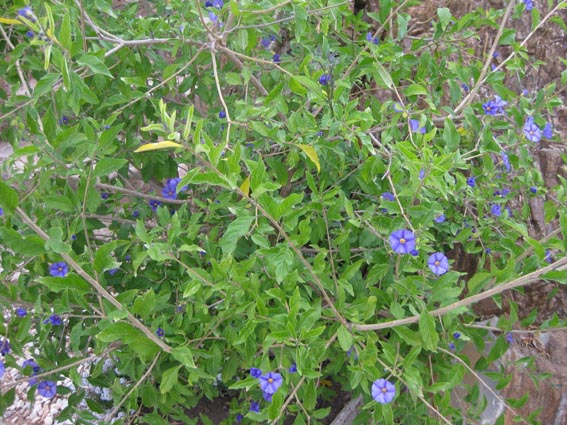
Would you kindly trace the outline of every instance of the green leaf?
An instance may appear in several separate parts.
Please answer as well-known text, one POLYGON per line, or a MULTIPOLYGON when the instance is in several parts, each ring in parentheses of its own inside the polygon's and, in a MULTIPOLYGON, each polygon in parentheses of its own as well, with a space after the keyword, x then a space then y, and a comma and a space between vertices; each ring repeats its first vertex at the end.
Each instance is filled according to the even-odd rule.
POLYGON ((419 324, 419 328, 420 334, 423 344, 424 349, 436 352, 438 343, 439 341, 439 337, 435 329, 435 320, 426 309, 420 316, 419 324))
POLYGON ((61 195, 51 195, 43 198, 42 199, 48 209, 51 209, 64 212, 70 212, 74 211, 75 207, 72 201, 69 197, 61 195))
POLYGON ((9 248, 18 254, 31 257, 43 254, 47 252, 44 240, 37 236, 29 236, 25 239, 16 231, 12 229, 0 228, 0 240, 9 248))
POLYGON ((437 14, 440 20, 440 23, 443 30, 445 30, 450 22, 452 17, 451 18, 451 13, 449 9, 444 7, 445 8, 438 8, 437 10, 437 14))
POLYGON ((391 89, 392 88, 394 84, 392 79, 389 73, 388 72, 382 65, 379 61, 375 61, 375 66, 377 73, 375 77, 378 82, 382 82, 386 87, 391 89))
POLYGON ((421 346, 421 339, 417 333, 403 326, 393 327, 394 332, 407 344, 413 346, 421 346))
POLYGON ((113 342, 118 340, 129 341, 138 337, 145 337, 141 332, 141 331, 134 327, 130 324, 125 322, 117 322, 111 324, 96 335, 98 339, 103 342, 113 342))
POLYGON ((75 291, 80 294, 83 295, 87 294, 91 292, 91 287, 87 282, 77 275, 71 273, 64 277, 41 277, 36 279, 39 283, 44 284, 47 288, 53 292, 59 292, 67 290, 75 291))
POLYGON ((62 21, 61 27, 58 39, 63 47, 68 51, 71 51, 72 44, 71 33, 71 28, 70 15, 69 10, 65 15, 62 21))
POLYGON ((405 89, 405 93, 409 98, 409 96, 426 95, 428 94, 427 90, 422 85, 413 83, 405 89))
POLYGON ((195 369, 196 365, 194 361, 192 351, 188 347, 184 346, 178 346, 173 349, 171 353, 174 359, 178 361, 185 367, 189 369, 195 369))
POLYGON ((19 204, 17 192, 13 189, 3 182, 0 182, 0 206, 8 211, 13 212, 18 205, 19 204))
POLYGON ((251 216, 246 216, 242 217, 239 217, 230 223, 221 240, 220 245, 223 251, 224 255, 231 254, 236 248, 237 243, 240 238, 247 234, 251 226, 254 221, 255 217, 251 216))
POLYGON ((338 339, 341 349, 346 352, 347 351, 351 348, 353 344, 354 338, 351 332, 345 327, 341 325, 338 330, 338 339))
POLYGON ((93 174, 96 177, 108 176, 111 173, 118 170, 128 163, 128 161, 124 159, 112 158, 105 158, 98 161, 95 167, 93 174))
POLYGON ((165 394, 171 390, 174 386, 174 385, 178 383, 178 373, 181 365, 165 370, 163 373, 161 382, 160 386, 160 390, 161 394, 165 394))
POLYGON ((319 158, 315 150, 312 146, 303 144, 298 144, 297 146, 305 153, 314 164, 316 167, 318 172, 320 172, 320 165, 319 158))
POLYGON ((115 267, 115 263, 111 254, 115 250, 117 244, 115 240, 109 243, 101 246, 97 250, 95 256, 94 265, 93 263, 94 268, 98 273, 102 273, 104 271, 115 267))
POLYGON ((109 70, 103 62, 96 56, 86 54, 77 59, 78 65, 87 66, 93 73, 97 74, 101 74, 113 78, 113 77, 109 70))
POLYGON ((59 254, 71 252, 72 248, 69 244, 62 241, 63 233, 63 229, 56 227, 48 229, 47 233, 48 233, 50 237, 45 243, 45 248, 59 254))

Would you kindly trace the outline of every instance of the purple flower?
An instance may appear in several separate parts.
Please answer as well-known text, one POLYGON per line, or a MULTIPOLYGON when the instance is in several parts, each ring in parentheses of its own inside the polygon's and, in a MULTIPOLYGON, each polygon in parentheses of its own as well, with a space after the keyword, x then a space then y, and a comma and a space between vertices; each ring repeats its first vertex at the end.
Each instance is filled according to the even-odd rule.
POLYGON ((57 387, 54 381, 43 381, 38 384, 37 390, 40 395, 47 398, 51 398, 55 396, 57 391, 57 387))
POLYGON ((272 401, 273 394, 268 394, 270 393, 263 392, 262 394, 265 401, 270 402, 272 401))
POLYGON ((505 167, 508 172, 512 171, 511 170, 511 167, 507 153, 504 151, 502 151, 501 154, 502 160, 505 167))
POLYGON ((134 218, 138 218, 139 216, 139 212, 138 210, 134 210, 132 214, 133 219, 134 218))
MULTIPOLYGON (((22 368, 24 372, 25 373, 29 373, 29 376, 34 376, 41 372, 42 372, 42 368, 32 359, 27 359, 29 360, 25 360, 22 364, 22 368), (27 368, 31 369, 31 372, 27 372, 26 369, 27 368)), ((29 385, 32 386, 36 384, 38 379, 33 379, 33 378, 28 380, 29 385)))
POLYGON ((5 367, 4 363, 0 361, 0 380, 3 376, 5 371, 5 367))
POLYGON ((384 200, 389 201, 395 201, 395 197, 392 193, 388 192, 385 192, 381 195, 384 200))
POLYGON ((167 199, 171 199, 173 200, 177 199, 177 194, 176 187, 177 189, 177 184, 168 184, 170 183, 166 184, 162 190, 162 196, 167 199))
POLYGON ((501 206, 498 204, 492 204, 491 209, 491 214, 495 216, 495 217, 499 217, 501 214, 501 206))
POLYGON ((420 124, 419 120, 414 119, 410 119, 410 127, 412 131, 412 132, 417 133, 425 134, 427 132, 426 131, 425 127, 421 127, 420 124))
POLYGON ((550 250, 546 250, 545 253, 544 261, 546 261, 548 263, 552 263, 554 260, 553 256, 552 258, 551 252, 550 250))
POLYGON ((24 8, 20 9, 17 11, 17 15, 25 18, 33 22, 35 22, 35 18, 31 7, 29 6, 25 6, 24 8))
POLYGON ((104 200, 108 199, 110 195, 108 192, 102 192, 100 195, 100 197, 104 200))
POLYGON ((537 125, 533 122, 533 118, 532 117, 528 117, 524 126, 523 131, 526 138, 530 141, 536 143, 540 141, 541 137, 542 136, 541 131, 537 125))
POLYGON ((216 14, 210 11, 208 13, 209 18, 211 22, 217 22, 218 20, 218 18, 216 14))
POLYGON ((537 192, 537 188, 532 186, 531 188, 530 186, 530 191, 532 194, 536 194, 537 192))
POLYGON ((51 276, 56 277, 65 277, 68 272, 68 267, 66 263, 64 262, 59 262, 51 265, 49 269, 50 273, 51 276))
POLYGON ((323 74, 319 79, 319 83, 322 85, 328 85, 331 80, 331 76, 328 74, 323 74))
POLYGON ((110 269, 106 272, 108 272, 110 276, 114 276, 119 270, 118 268, 112 268, 114 269, 110 269))
POLYGON ((442 252, 438 252, 431 255, 428 260, 428 265, 431 271, 437 275, 441 275, 445 273, 449 270, 449 264, 448 259, 442 252))
POLYGON ((0 338, 0 353, 1 355, 5 355, 9 353, 11 350, 11 346, 9 340, 6 338, 0 338))
POLYGON ((255 378, 260 378, 262 375, 262 370, 257 368, 252 367, 250 370, 250 375, 255 378))
POLYGON ((415 238, 414 233, 406 229, 402 229, 392 232, 389 238, 390 243, 392 248, 395 253, 402 254, 407 254, 416 248, 415 238))
POLYGON ((165 330, 160 327, 158 327, 155 333, 156 333, 157 336, 161 338, 162 337, 165 335, 165 330))
POLYGON ((543 137, 547 139, 551 139, 553 136, 553 132, 551 123, 547 122, 543 130, 543 137))
POLYGON ((64 115, 63 115, 61 119, 58 121, 60 125, 67 125, 69 124, 69 120, 68 116, 64 115))
POLYGON ((0 216, 4 215, 3 214, 3 208, 0 207, 0 216))
POLYGON ((250 411, 253 412, 259 413, 260 411, 260 406, 258 402, 254 401, 253 400, 250 404, 250 411))
POLYGON ((354 360, 358 360, 358 357, 359 359, 357 348, 356 350, 355 346, 351 346, 347 352, 347 354, 346 352, 347 357, 351 357, 353 355, 354 360), (353 354, 354 352, 354 356, 353 354))
POLYGON ((525 7, 526 11, 531 11, 533 8, 533 1, 531 0, 523 0, 524 2, 525 7))
POLYGON ((131 256, 130 254, 126 254, 124 258, 124 259, 126 262, 130 262, 131 260, 131 256))
POLYGON ((366 36, 366 40, 370 42, 371 42, 376 45, 379 44, 379 39, 377 37, 373 37, 373 34, 370 32, 368 32, 366 36))
POLYGON ((241 414, 237 414, 235 419, 237 423, 240 423, 242 421, 243 417, 243 415, 241 414))
POLYGON ((448 346, 451 351, 455 351, 456 349, 456 347, 454 343, 453 342, 450 342, 449 341, 448 346))
POLYGON ((272 42, 270 39, 271 38, 264 38, 266 37, 262 38, 260 42, 261 46, 265 48, 265 49, 269 49, 272 42))
POLYGON ((277 54, 277 53, 273 55, 272 59, 274 63, 279 63, 281 62, 281 58, 280 54, 277 54))
POLYGON ((297 372, 297 367, 295 363, 291 363, 293 364, 289 367, 288 371, 291 373, 293 373, 297 372))
POLYGON ((459 339, 461 336, 460 332, 454 332, 453 335, 454 339, 459 339))
POLYGON ((505 111, 503 107, 507 105, 507 102, 502 100, 499 96, 495 95, 495 100, 491 100, 482 105, 484 111, 486 115, 492 115, 503 114, 506 112, 505 111))
POLYGON ((53 325, 56 326, 58 326, 62 324, 62 320, 60 316, 56 314, 52 314, 48 319, 47 321, 53 325))
POLYGON ((425 176, 425 171, 422 169, 421 168, 418 176, 418 177, 420 180, 424 180, 423 179, 425 176))
POLYGON ((414 249, 410 251, 409 254, 415 257, 419 255, 419 251, 416 249, 414 249))
POLYGON ((282 384, 283 382, 282 376, 276 372, 268 372, 267 374, 260 376, 259 381, 260 379, 260 385, 263 392, 270 394, 274 394, 282 384))
POLYGON ((490 248, 486 248, 485 251, 486 254, 490 254, 491 253, 491 249, 490 248))
POLYGON ((153 211, 155 212, 160 205, 161 207, 162 203, 160 201, 151 199, 149 202, 149 204, 152 210, 153 211))
POLYGON ((466 93, 470 92, 468 91, 470 90, 468 85, 464 83, 462 83, 461 86, 462 90, 466 93))
POLYGON ((434 221, 437 223, 441 223, 445 222, 446 219, 443 213, 434 218, 434 221))
POLYGON ((33 31, 31 30, 29 30, 26 32, 26 36, 29 38, 33 38, 35 35, 33 31))
POLYGON ((27 314, 27 310, 25 308, 19 307, 17 309, 16 307, 15 314, 19 317, 25 317, 27 314))
POLYGON ((219 119, 225 119, 226 117, 226 112, 224 110, 220 110, 218 115, 219 119))
POLYGON ((372 396, 377 403, 385 404, 390 403, 394 398, 396 394, 396 389, 394 385, 390 382, 384 379, 377 379, 372 385, 371 390, 372 396))
POLYGON ((78 237, 74 234, 73 235, 72 233, 71 238, 74 242, 77 238, 78 237))
POLYGON ((467 178, 467 185, 474 188, 476 184, 475 177, 471 177, 467 178))

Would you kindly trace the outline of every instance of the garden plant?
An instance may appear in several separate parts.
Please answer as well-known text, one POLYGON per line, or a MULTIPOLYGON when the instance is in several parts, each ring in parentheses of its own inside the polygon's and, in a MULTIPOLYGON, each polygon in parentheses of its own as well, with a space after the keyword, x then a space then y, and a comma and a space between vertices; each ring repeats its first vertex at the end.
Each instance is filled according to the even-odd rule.
MULTIPOLYGON (((562 137, 553 124, 567 76, 535 90, 527 90, 527 75, 546 65, 528 54, 530 39, 545 27, 566 30, 562 14, 567 2, 552 0, 480 2, 466 13, 422 1, 266 0, 34 1, 3 4, 0 20, 0 141, 12 149, 2 164, 0 234, 1 375, 15 369, 28 385, 27 400, 65 398, 66 406, 55 420, 81 424, 260 423, 329 424, 348 399, 358 401, 354 424, 478 424, 489 390, 504 408, 496 423, 508 416, 528 425, 539 423, 536 415, 518 414, 527 397, 506 400, 497 393, 511 381, 501 358, 514 342, 514 331, 529 328, 537 314, 522 315, 512 299, 492 326, 482 326, 474 305, 490 299, 501 308, 505 295, 535 282, 567 283, 564 255, 567 228, 565 180, 551 187, 535 164, 534 154, 542 145, 559 146, 562 137), (544 224, 553 230, 536 236, 530 223, 535 203, 542 204, 544 224), (430 21, 417 21, 415 15, 425 2, 431 5, 430 21), (201 408, 206 399, 216 405, 222 419, 201 408), (496 382, 496 390, 486 388, 481 373, 496 382), (473 363, 465 348, 479 354, 473 363), (529 31, 517 30, 527 19, 529 31)), ((4 385, 0 400, 0 414, 16 403, 15 385, 4 385)), ((555 315, 536 326, 541 330, 564 327, 566 319, 555 315)))

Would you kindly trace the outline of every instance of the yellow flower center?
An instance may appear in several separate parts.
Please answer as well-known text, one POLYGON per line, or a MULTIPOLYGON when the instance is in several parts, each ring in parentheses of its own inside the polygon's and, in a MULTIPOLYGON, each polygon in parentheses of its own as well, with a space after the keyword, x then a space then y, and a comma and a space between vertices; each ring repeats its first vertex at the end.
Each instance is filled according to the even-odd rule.
POLYGON ((400 238, 399 242, 402 244, 405 244, 406 242, 407 241, 403 238, 400 238))
POLYGON ((437 262, 436 260, 434 264, 437 266, 441 265, 440 264, 440 261, 437 260, 437 262))
POLYGON ((273 379, 272 378, 268 378, 268 381, 270 384, 273 383, 273 379))
POLYGON ((381 389, 382 393, 386 393, 387 391, 388 390, 384 387, 381 389))

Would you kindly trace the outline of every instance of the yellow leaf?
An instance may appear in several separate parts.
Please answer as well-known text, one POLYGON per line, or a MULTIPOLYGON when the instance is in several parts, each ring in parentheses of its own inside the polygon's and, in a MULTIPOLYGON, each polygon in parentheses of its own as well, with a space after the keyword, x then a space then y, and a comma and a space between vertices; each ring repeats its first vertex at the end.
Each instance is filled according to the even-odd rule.
POLYGON ((172 148, 182 147, 182 145, 171 141, 164 141, 160 142, 154 143, 149 143, 141 146, 134 151, 135 152, 143 152, 163 149, 172 148))
POLYGON ((247 196, 249 195, 250 183, 250 176, 248 176, 245 180, 240 187, 240 190, 247 196))
POLYGON ((22 25, 23 23, 23 22, 17 19, 4 18, 0 17, 0 23, 11 25, 22 25))
POLYGON ((318 156, 315 150, 312 146, 303 144, 298 144, 299 148, 305 153, 314 164, 316 167, 318 172, 320 172, 320 164, 318 156))

